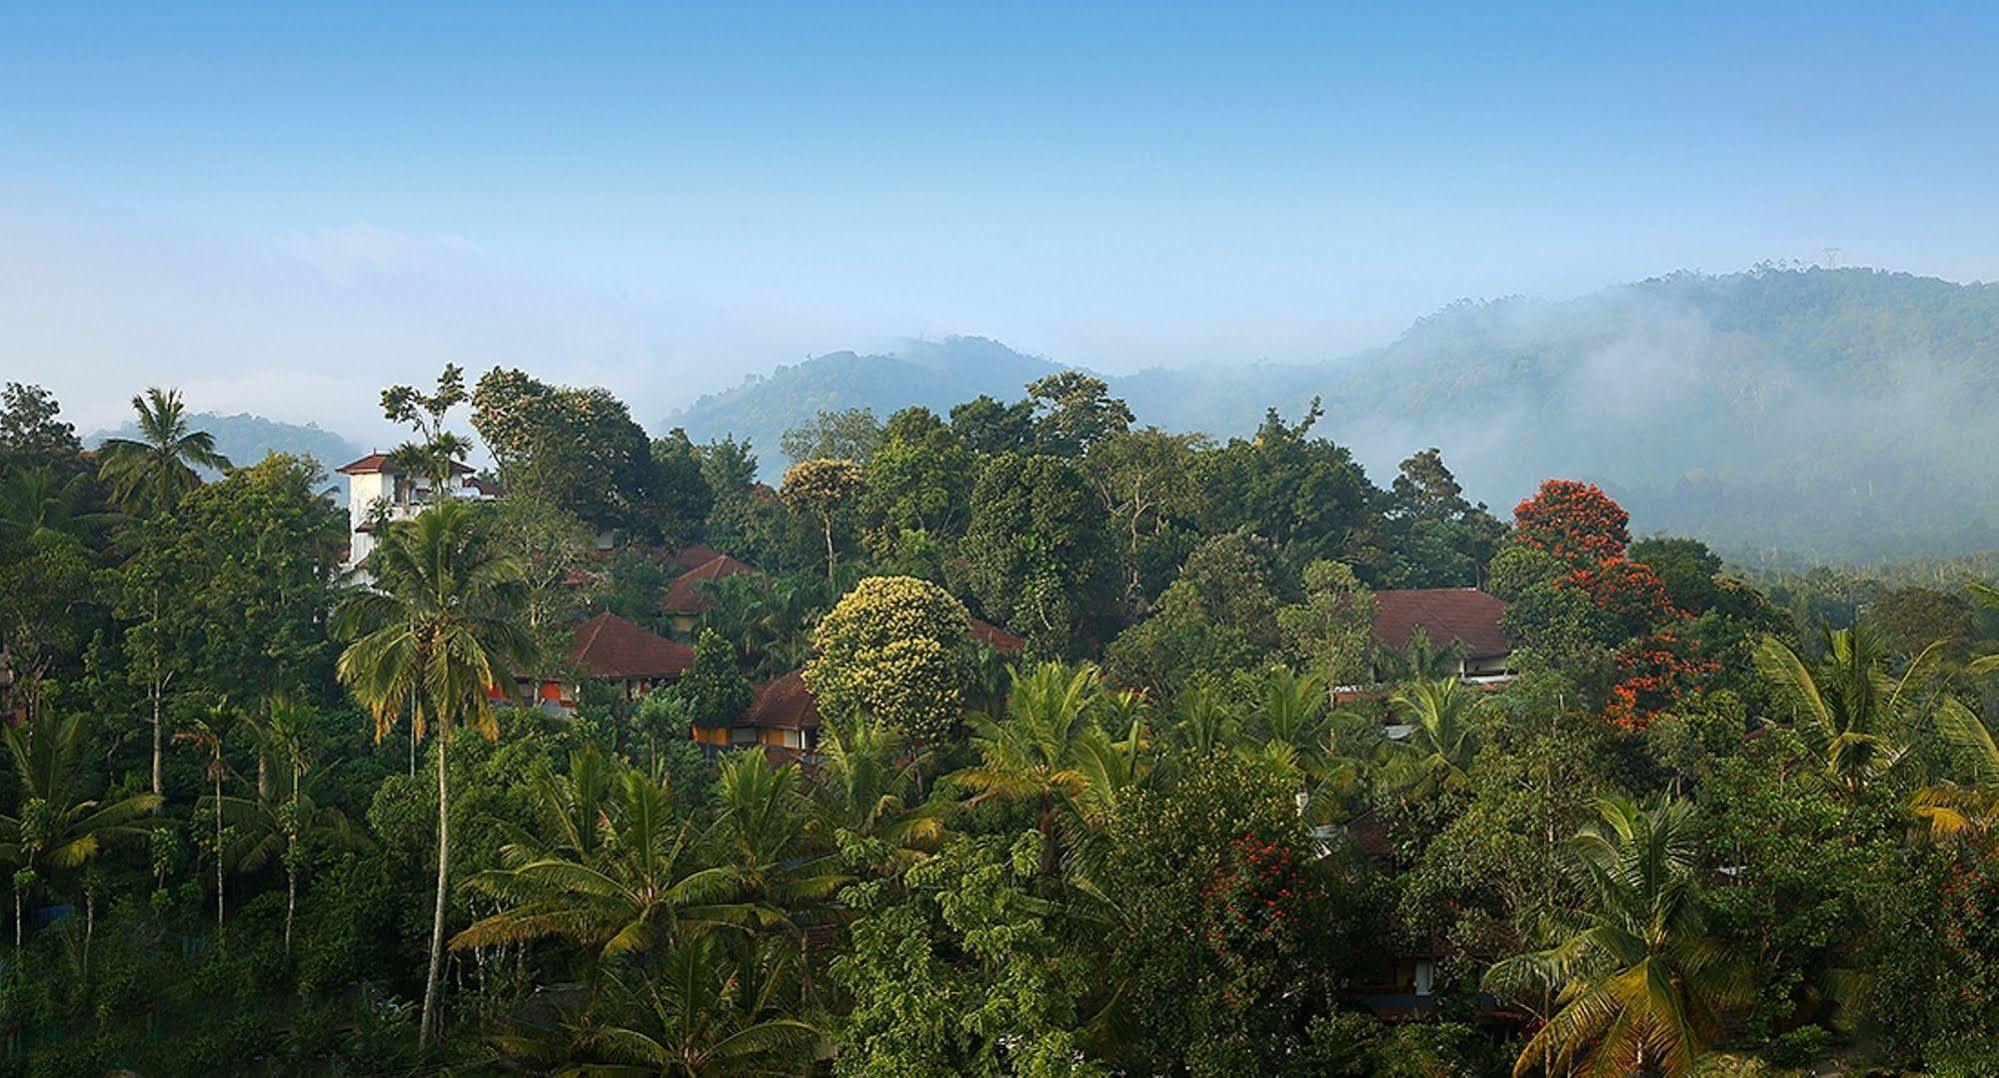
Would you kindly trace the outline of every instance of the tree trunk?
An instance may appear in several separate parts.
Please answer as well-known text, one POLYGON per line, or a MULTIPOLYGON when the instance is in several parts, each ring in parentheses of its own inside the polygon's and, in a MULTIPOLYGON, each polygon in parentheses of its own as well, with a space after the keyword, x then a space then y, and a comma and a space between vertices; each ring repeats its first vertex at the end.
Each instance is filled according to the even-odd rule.
POLYGON ((221 811, 221 783, 219 774, 215 783, 215 795, 213 804, 215 816, 216 838, 215 858, 217 890, 217 947, 220 948, 225 915, 224 869, 223 862, 223 825, 221 811))
POLYGON ((89 966, 90 950, 94 932, 94 892, 86 887, 86 932, 83 944, 81 964, 83 983, 87 991, 89 981, 89 966))
POLYGON ((420 1041, 427 1046, 441 1038, 441 1020, 438 1011, 438 1003, 449 858, 448 796, 446 761, 447 730, 441 723, 437 732, 438 754, 438 811, 437 870, 432 934, 427 979, 420 1024, 420 1041))
POLYGON ((829 583, 834 580, 834 572, 836 561, 836 553, 833 539, 830 514, 822 517, 827 558, 829 583))
POLYGON ((151 687, 151 792, 156 796, 162 795, 162 735, 161 698, 162 688, 157 669, 157 659, 155 659, 154 672, 151 687))

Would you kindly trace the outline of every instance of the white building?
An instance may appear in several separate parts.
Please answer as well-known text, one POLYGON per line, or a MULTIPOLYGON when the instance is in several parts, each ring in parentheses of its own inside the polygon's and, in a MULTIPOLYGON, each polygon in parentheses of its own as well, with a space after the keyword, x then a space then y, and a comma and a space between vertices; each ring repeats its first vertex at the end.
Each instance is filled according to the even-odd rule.
MULTIPOLYGON (((373 549, 377 530, 392 522, 412 518, 434 501, 430 477, 411 472, 394 462, 391 454, 375 452, 336 470, 348 478, 350 543, 346 566, 350 570, 359 565, 373 549)), ((472 499, 489 499, 499 496, 496 488, 474 477, 472 468, 454 462, 454 484, 449 496, 472 499)))

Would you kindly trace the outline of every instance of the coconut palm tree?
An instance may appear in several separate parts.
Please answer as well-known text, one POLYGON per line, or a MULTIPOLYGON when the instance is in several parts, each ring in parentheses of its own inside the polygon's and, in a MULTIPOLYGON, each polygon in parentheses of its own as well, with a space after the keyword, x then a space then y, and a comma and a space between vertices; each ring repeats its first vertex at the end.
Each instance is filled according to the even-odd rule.
POLYGON ((1666 799, 1645 808, 1618 797, 1599 802, 1599 819, 1584 827, 1568 848, 1570 872, 1589 903, 1584 910, 1551 913, 1542 927, 1548 948, 1500 961, 1485 976, 1487 990, 1525 1000, 1536 988, 1555 992, 1556 1010, 1522 1050, 1514 1069, 1516 1075, 1539 1069, 1549 1073, 1685 1075, 1699 1056, 1723 1032, 1729 1012, 1749 1000, 1754 984, 1749 966, 1708 931, 1694 891, 1695 815, 1689 803, 1666 799))
POLYGON ((20 468, 8 473, 0 484, 0 535, 23 539, 50 532, 83 538, 116 515, 84 512, 85 475, 72 475, 66 480, 59 479, 46 465, 20 468))
POLYGON ((1971 772, 1968 786, 1949 781, 1934 783, 1917 790, 1910 799, 1910 807, 1933 839, 1959 835, 1982 837, 1989 834, 1995 822, 1999 822, 1999 746, 1982 720, 1960 701, 1947 697, 1936 710, 1933 723, 1939 736, 1971 772))
POLYGON ((821 728, 818 773, 810 785, 805 824, 807 836, 823 851, 836 851, 843 836, 885 843, 890 851, 884 869, 905 867, 937 847, 946 835, 945 822, 957 805, 945 798, 923 802, 921 789, 928 751, 908 752, 904 735, 888 723, 862 716, 846 724, 829 723, 821 728))
POLYGON ((666 784, 629 767, 617 767, 602 802, 598 848, 589 854, 563 848, 571 842, 567 825, 553 820, 556 838, 507 843, 499 850, 504 867, 478 873, 465 886, 499 900, 509 908, 475 922, 451 940, 453 950, 513 943, 554 936, 594 948, 601 958, 648 952, 708 928, 784 922, 782 912, 765 903, 738 901, 745 885, 738 867, 711 861, 691 821, 676 818, 666 784))
POLYGON ((788 911, 828 896, 851 877, 832 870, 831 858, 802 857, 806 819, 800 771, 795 763, 773 768, 761 749, 736 754, 721 765, 716 786, 716 817, 708 838, 718 860, 736 870, 742 898, 788 911))
POLYGON ((1857 798, 1870 782, 1890 772, 1906 755, 1907 745, 1901 740, 1920 710, 1919 690, 1933 670, 1941 642, 1934 643, 1918 654, 1898 680, 1886 671, 1887 650, 1880 636, 1864 622, 1849 629, 1823 631, 1825 659, 1811 669, 1793 649, 1773 637, 1765 637, 1755 648, 1755 662, 1760 674, 1791 711, 1792 726, 1816 760, 1820 777, 1846 797, 1857 798))
POLYGON ((792 1013, 798 982, 796 953, 782 940, 760 940, 732 948, 713 935, 694 938, 673 949, 659 964, 612 969, 597 989, 555 1023, 523 1024, 513 1033, 492 1039, 501 1059, 539 1072, 678 1076, 793 1075, 807 1072, 822 1046, 824 1034, 792 1013))
POLYGON ((499 736, 492 698, 510 687, 513 671, 533 668, 534 644, 521 619, 528 595, 519 567, 492 544, 490 520, 475 504, 446 500, 408 521, 395 523, 367 560, 379 590, 355 594, 343 602, 332 619, 335 636, 348 642, 336 664, 336 675, 375 720, 377 740, 406 718, 416 741, 435 729, 438 809, 437 869, 431 946, 421 1025, 426 1042, 441 1032, 437 1003, 444 939, 444 919, 449 870, 449 797, 447 745, 454 730, 468 725, 491 740, 499 736))
POLYGON ((215 449, 213 436, 209 432, 190 429, 185 406, 177 389, 165 390, 155 387, 131 399, 137 415, 139 439, 109 438, 98 449, 101 478, 110 485, 111 501, 132 516, 146 517, 170 513, 182 498, 201 484, 197 466, 219 471, 230 469, 232 463, 215 449))
POLYGON ((1391 705, 1408 726, 1407 737, 1389 743, 1391 756, 1385 771, 1389 782, 1402 790, 1435 792, 1447 789, 1463 789, 1469 782, 1469 771, 1480 749, 1480 738, 1473 718, 1482 700, 1453 677, 1411 683, 1391 698, 1391 705))
POLYGON ((1090 711, 1103 691, 1101 678, 1095 666, 1043 663, 1015 673, 1003 718, 974 714, 968 719, 981 763, 953 774, 955 779, 975 792, 972 803, 994 800, 1032 802, 1037 808, 1037 826, 1043 834, 1044 873, 1052 869, 1058 849, 1057 834, 1067 809, 1087 785, 1081 766, 1085 743, 1096 730, 1090 711))
POLYGON ((107 803, 83 796, 84 766, 90 750, 86 744, 83 718, 44 715, 22 724, 5 726, 0 733, 15 773, 21 797, 17 813, 0 817, 0 862, 14 866, 15 941, 17 952, 23 941, 23 903, 31 886, 50 881, 56 873, 81 868, 115 840, 145 835, 151 828, 141 821, 161 805, 158 795, 142 794, 107 803))

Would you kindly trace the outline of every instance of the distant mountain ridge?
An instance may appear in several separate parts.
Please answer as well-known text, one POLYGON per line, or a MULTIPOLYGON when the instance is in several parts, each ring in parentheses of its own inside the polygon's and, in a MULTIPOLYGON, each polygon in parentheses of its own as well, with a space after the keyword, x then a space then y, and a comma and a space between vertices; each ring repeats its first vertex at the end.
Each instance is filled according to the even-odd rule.
MULTIPOLYGON (((1319 430, 1354 449, 1379 482, 1401 457, 1436 444, 1473 494, 1504 510, 1547 475, 1568 475, 1602 482, 1634 509, 1634 528, 1698 534, 1747 557, 1773 550, 1852 558, 1999 548, 1999 473, 1984 458, 1999 411, 1999 287, 1872 270, 1764 268, 1727 275, 1676 273, 1565 300, 1461 301, 1417 322, 1389 345, 1318 363, 1148 370, 1108 380, 1143 422, 1223 437, 1251 432, 1269 406, 1295 417, 1318 395, 1327 410, 1319 430)), ((777 436, 821 408, 871 407, 881 416, 912 403, 943 409, 980 393, 1017 400, 1026 381, 1062 367, 983 338, 951 338, 878 357, 833 352, 698 402, 669 419, 699 440, 732 432, 752 439, 767 472, 783 468, 777 436)))
MULTIPOLYGON (((271 452, 310 455, 329 472, 365 455, 369 449, 342 436, 311 423, 303 425, 285 423, 246 413, 227 415, 209 412, 195 412, 188 415, 189 429, 205 430, 214 436, 218 450, 238 467, 254 464, 271 452)), ((109 437, 138 438, 136 423, 129 421, 115 430, 99 430, 82 440, 93 448, 109 437)))
POLYGON ((1019 398, 1026 383, 1067 368, 1048 360, 1019 353, 994 340, 973 336, 951 336, 939 341, 909 341, 893 354, 860 355, 848 350, 824 354, 795 365, 780 366, 767 376, 753 377, 729 391, 707 395, 666 418, 666 428, 683 427, 696 442, 727 436, 750 439, 767 474, 782 473, 785 463, 778 448, 780 435, 821 411, 872 407, 881 419, 898 408, 920 404, 944 414, 952 405, 986 393, 1005 399, 1019 398))

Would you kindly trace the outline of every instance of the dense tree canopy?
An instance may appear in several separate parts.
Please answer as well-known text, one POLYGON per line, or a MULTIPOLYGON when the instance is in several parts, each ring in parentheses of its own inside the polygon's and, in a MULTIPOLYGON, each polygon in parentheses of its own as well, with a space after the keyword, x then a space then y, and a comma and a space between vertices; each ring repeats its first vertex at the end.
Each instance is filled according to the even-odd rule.
POLYGON ((1775 1067, 1983 1074, 1999 1068, 1999 737, 1998 559, 1746 576, 1695 537, 1633 536, 1630 515, 1599 487, 1552 479, 1503 522, 1470 500, 1436 449, 1413 453, 1383 488, 1307 414, 1228 442, 1146 427, 1089 375, 1038 382, 1018 401, 821 416, 777 448, 803 455, 778 491, 757 482, 757 445, 646 436, 615 397, 497 369, 469 393, 450 367, 434 389, 392 388, 384 406, 413 431, 408 466, 428 474, 471 448, 450 421, 464 403, 506 483, 500 498, 423 500, 377 533, 365 580, 343 575, 345 529, 320 461, 278 454, 223 470, 171 390, 140 398, 159 437, 87 452, 40 389, 8 385, 0 414, 1 859, 13 942, 0 995, 8 1067, 27 1073, 317 1073, 1218 1074, 1763 1073, 1775 1067), (1445 619, 1401 638, 1390 616, 1474 586, 1500 599, 1510 653, 1461 681, 1470 646, 1445 619), (694 651, 635 636, 609 677, 572 655, 579 623, 607 608, 694 651), (689 585, 681 576, 726 554, 749 568, 689 585))

